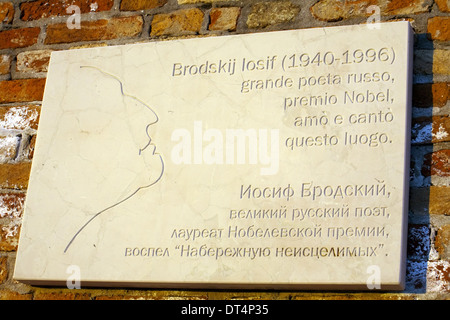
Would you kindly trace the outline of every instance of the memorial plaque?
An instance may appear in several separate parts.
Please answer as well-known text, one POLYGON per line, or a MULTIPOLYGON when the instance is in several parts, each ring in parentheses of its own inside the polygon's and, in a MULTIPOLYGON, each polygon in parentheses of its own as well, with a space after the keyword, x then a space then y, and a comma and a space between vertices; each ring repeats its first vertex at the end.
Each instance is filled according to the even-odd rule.
POLYGON ((407 21, 380 24, 336 27, 178 40, 53 52, 51 57, 27 196, 15 270, 15 280, 38 285, 67 285, 78 282, 82 286, 111 286, 181 288, 328 289, 402 289, 404 281, 409 169, 409 151, 412 31, 407 21))

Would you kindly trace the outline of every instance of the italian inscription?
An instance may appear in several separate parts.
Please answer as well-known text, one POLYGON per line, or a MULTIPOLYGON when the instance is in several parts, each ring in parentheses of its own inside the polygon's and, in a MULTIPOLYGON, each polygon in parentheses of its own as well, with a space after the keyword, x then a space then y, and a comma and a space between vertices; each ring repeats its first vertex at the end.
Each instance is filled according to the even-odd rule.
MULTIPOLYGON (((395 67, 396 51, 394 47, 366 47, 343 51, 295 52, 283 55, 269 55, 265 57, 222 58, 218 60, 204 60, 191 65, 180 61, 173 62, 170 77, 181 79, 219 75, 231 76, 241 74, 237 87, 241 95, 256 94, 262 91, 283 91, 275 108, 291 120, 286 124, 302 134, 279 137, 279 129, 272 129, 270 135, 276 139, 268 140, 269 134, 265 131, 263 145, 270 144, 270 152, 263 155, 271 167, 260 174, 278 174, 280 146, 293 153, 300 153, 307 148, 361 148, 356 152, 364 152, 368 148, 382 148, 384 144, 393 144, 389 131, 396 122, 393 107, 395 96, 392 86, 395 82, 395 67), (348 108, 349 112, 342 112, 343 106, 361 106, 365 108, 348 108), (337 72, 341 67, 352 66, 351 71, 337 72), (315 135, 317 127, 325 130, 323 134, 315 135), (365 72, 358 72, 359 66, 368 67, 365 72), (365 89, 351 90, 356 86, 362 85, 365 89), (260 77, 269 72, 272 76, 268 78, 260 77), (336 127, 337 131, 329 131, 330 127, 336 127), (303 110, 308 110, 308 115, 302 115, 303 110), (334 73, 328 72, 331 66, 334 73)), ((318 184, 313 181, 302 181, 297 189, 291 183, 281 186, 242 184, 236 188, 235 198, 241 200, 272 200, 282 205, 277 208, 255 208, 237 207, 224 212, 228 219, 227 227, 220 228, 203 228, 199 226, 169 229, 166 236, 176 244, 171 247, 125 247, 123 251, 125 257, 146 257, 151 258, 176 256, 186 258, 246 258, 250 259, 271 257, 316 258, 371 257, 390 254, 383 250, 385 241, 389 241, 390 229, 388 225, 379 226, 365 225, 367 217, 372 217, 384 224, 389 221, 391 215, 389 211, 390 186, 385 183, 386 177, 378 176, 363 184, 352 184, 342 180, 340 184, 318 184), (296 247, 260 247, 256 245, 258 239, 284 239, 317 239, 320 244, 323 239, 334 241, 335 245, 296 247), (255 239, 255 246, 245 247, 225 247, 198 243, 213 239, 217 244, 223 239, 255 239), (371 239, 371 246, 358 246, 338 245, 335 241, 351 238, 355 244, 361 239, 371 239), (366 198, 377 199, 377 206, 350 206, 348 199, 362 200, 366 198), (286 222, 287 227, 262 227, 258 223, 269 220, 286 222), (336 225, 323 227, 320 221, 335 221, 336 225), (324 199, 335 201, 337 205, 321 205, 324 199), (295 206, 304 199, 312 206, 295 206), (340 222, 355 224, 351 226, 339 226, 340 222), (313 226, 304 226, 302 222, 312 222, 313 226), (250 226, 243 226, 241 222, 251 222, 250 226)), ((174 142, 182 141, 172 149, 184 156, 171 158, 178 164, 235 164, 220 152, 205 155, 206 148, 223 148, 223 138, 205 144, 204 149, 184 150, 183 131, 176 131, 172 136, 174 142)), ((240 139, 240 151, 248 154, 250 164, 258 163, 258 131, 247 128, 246 132, 231 129, 233 138, 225 137, 225 141, 234 143, 234 138, 240 139)), ((203 131, 201 122, 194 123, 193 144, 201 145, 208 133, 203 131)), ((246 163, 243 156, 240 163, 246 163)))

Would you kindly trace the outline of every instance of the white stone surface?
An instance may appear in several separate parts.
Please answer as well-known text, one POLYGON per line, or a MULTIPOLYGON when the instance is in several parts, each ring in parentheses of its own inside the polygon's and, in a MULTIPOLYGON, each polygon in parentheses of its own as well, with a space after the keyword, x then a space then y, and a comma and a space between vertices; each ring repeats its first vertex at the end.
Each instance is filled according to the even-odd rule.
POLYGON ((365 25, 312 29, 169 41, 53 52, 49 68, 16 263, 15 279, 32 284, 71 285, 81 280, 81 285, 194 288, 241 288, 372 289, 402 289, 404 276, 409 169, 409 125, 411 82, 411 30, 408 22, 381 23, 374 30, 365 25))

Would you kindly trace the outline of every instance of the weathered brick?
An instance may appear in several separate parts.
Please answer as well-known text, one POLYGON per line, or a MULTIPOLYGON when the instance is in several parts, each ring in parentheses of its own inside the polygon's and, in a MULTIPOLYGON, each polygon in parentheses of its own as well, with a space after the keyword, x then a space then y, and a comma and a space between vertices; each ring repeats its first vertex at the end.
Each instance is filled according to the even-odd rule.
POLYGON ((203 12, 197 8, 193 8, 189 9, 183 9, 167 14, 159 14, 155 15, 152 21, 151 26, 151 36, 176 36, 196 34, 200 32, 204 16, 203 12))
POLYGON ((1 56, 0 54, 0 75, 8 74, 10 72, 10 68, 11 60, 12 60, 11 56, 6 54, 2 54, 1 56))
MULTIPOLYGON (((183 4, 204 3, 208 3, 223 2, 223 0, 177 0, 178 4, 182 5, 183 4)), ((240 0, 227 0, 227 2, 235 2, 240 0)))
POLYGON ((47 72, 47 71, 52 50, 36 50, 34 51, 30 51, 22 52, 17 55, 16 70, 18 72, 47 72))
POLYGON ((443 17, 439 16, 437 17, 433 17, 428 20, 427 32, 431 40, 448 41, 450 40, 450 17, 443 17))
POLYGON ((7 257, 0 257, 0 284, 4 283, 7 278, 8 274, 7 263, 7 257))
POLYGON ((450 117, 448 116, 435 116, 431 119, 433 119, 432 124, 432 130, 431 134, 432 138, 431 142, 433 143, 450 141, 450 117))
POLYGON ((18 244, 19 240, 20 228, 20 224, 15 221, 9 223, 8 224, 0 225, 0 250, 3 251, 17 251, 18 244))
POLYGON ((164 6, 168 1, 169 0, 122 0, 120 6, 120 10, 125 11, 132 11, 145 10, 157 8, 164 6))
POLYGON ((237 22, 239 16, 241 11, 240 7, 229 7, 225 8, 213 8, 210 13, 210 21, 208 29, 214 31, 232 31, 236 30, 237 22))
POLYGON ((25 198, 25 195, 21 193, 0 193, 0 218, 16 219, 20 219, 22 217, 25 198))
POLYGON ((0 128, 11 130, 30 130, 28 129, 36 130, 38 126, 40 109, 40 105, 20 105, 18 106, 0 107, 0 128))
POLYGON ((446 225, 438 229, 435 238, 435 247, 437 252, 439 253, 440 259, 443 259, 450 260, 450 225, 446 225))
POLYGON ((109 40, 113 39, 138 36, 141 33, 143 25, 143 20, 141 16, 132 16, 128 17, 123 17, 113 18, 106 20, 102 20, 81 22, 81 29, 68 29, 65 23, 50 25, 47 28, 47 32, 45 40, 45 44, 69 43, 83 41, 88 41, 109 40))
POLYGON ((95 300, 206 300, 209 298, 205 292, 189 291, 182 291, 176 290, 166 291, 164 290, 160 291, 124 290, 109 290, 111 291, 94 296, 95 300))
POLYGON ((446 75, 450 74, 450 64, 447 62, 450 61, 450 50, 438 49, 434 50, 414 50, 414 65, 413 70, 415 74, 420 74, 427 75, 436 74, 434 75, 441 74, 446 75))
POLYGON ((147 299, 143 298, 140 299, 133 296, 123 295, 100 295, 95 297, 95 300, 109 301, 128 300, 145 300, 147 299))
POLYGON ((0 103, 21 102, 42 101, 44 91, 45 83, 45 79, 22 79, 18 80, 0 81, 0 103))
POLYGON ((0 135, 0 163, 10 161, 15 159, 18 149, 20 141, 18 136, 14 135, 8 135, 4 136, 0 135))
POLYGON ((429 261, 427 268, 427 292, 445 292, 450 293, 450 261, 440 260, 438 261, 429 261))
POLYGON ((0 300, 30 300, 32 299, 32 295, 31 293, 27 293, 23 294, 9 290, 5 289, 1 290, 0 291, 0 300))
POLYGON ((433 0, 379 0, 377 5, 381 7, 382 12, 383 12, 387 15, 404 15, 424 13, 428 12, 433 4, 433 0))
POLYGON ((450 12, 450 1, 448 0, 435 0, 436 4, 437 4, 440 11, 445 12, 450 12))
POLYGON ((25 156, 30 160, 32 160, 34 155, 35 146, 36 140, 36 135, 32 135, 29 140, 24 151, 24 156, 25 156))
POLYGON ((36 0, 38 1, 23 2, 20 4, 21 16, 21 20, 26 21, 30 21, 49 17, 69 15, 73 14, 73 11, 67 12, 67 8, 72 5, 76 5, 80 9, 80 13, 107 11, 111 9, 114 4, 114 0, 73 0, 69 1, 59 0, 36 0))
POLYGON ((12 49, 17 48, 21 48, 31 46, 37 43, 40 31, 40 27, 32 27, 30 28, 13 29, 0 32, 0 49, 6 49, 10 48, 12 49))
POLYGON ((47 290, 45 291, 39 291, 35 292, 33 296, 34 300, 90 300, 91 298, 89 293, 73 291, 58 291, 52 292, 47 290))
POLYGON ((429 205, 428 210, 430 214, 443 215, 450 215, 450 187, 444 186, 431 186, 429 194, 429 205))
POLYGON ((450 50, 434 50, 433 59, 433 66, 432 70, 433 74, 440 74, 449 75, 450 73, 450 50))
POLYGON ((441 83, 425 84, 418 84, 414 85, 413 90, 413 104, 415 107, 422 108, 434 107, 439 108, 445 106, 450 98, 450 82, 439 82, 441 83))
POLYGON ((421 172, 424 177, 436 175, 442 177, 450 177, 450 149, 445 149, 443 150, 439 150, 425 155, 424 161, 421 172))
POLYGON ((100 47, 104 47, 108 46, 107 43, 102 43, 94 42, 96 43, 91 43, 79 45, 76 45, 69 48, 70 49, 78 49, 89 48, 100 47))
POLYGON ((358 1, 355 3, 353 2, 349 3, 336 0, 322 0, 314 4, 310 9, 311 13, 313 17, 319 20, 326 21, 337 21, 348 18, 358 16, 367 16, 368 14, 366 10, 368 6, 373 5, 379 1, 358 1))
POLYGON ((433 143, 450 141, 450 118, 447 116, 434 116, 432 117, 422 117, 414 119, 411 130, 411 144, 426 144, 433 143))
POLYGON ((330 0, 322 0, 314 4, 310 9, 312 14, 316 19, 330 22, 357 17, 366 17, 372 15, 372 11, 368 10, 368 7, 374 5, 380 7, 380 14, 385 15, 406 15, 423 13, 429 11, 433 3, 433 0, 395 0, 391 1, 385 0, 358 0, 352 1, 330 0))
POLYGON ((346 300, 413 300, 414 298, 408 295, 398 293, 356 292, 311 292, 293 292, 288 294, 284 293, 273 294, 271 298, 268 293, 264 293, 264 295, 262 298, 258 297, 239 297, 236 299, 246 299, 251 300, 256 299, 271 300, 275 299, 290 300, 337 300, 341 301, 346 300))
POLYGON ((25 190, 28 186, 28 183, 31 166, 31 162, 21 162, 23 163, 5 164, 0 164, 0 188, 7 189, 25 190))
POLYGON ((254 4, 250 13, 247 20, 247 26, 250 28, 264 28, 268 26, 280 23, 292 21, 298 15, 300 11, 300 7, 296 5, 289 1, 277 1, 273 2, 262 2, 254 4))
POLYGON ((9 2, 1 2, 0 5, 0 23, 8 24, 12 22, 14 17, 14 7, 13 3, 9 2))

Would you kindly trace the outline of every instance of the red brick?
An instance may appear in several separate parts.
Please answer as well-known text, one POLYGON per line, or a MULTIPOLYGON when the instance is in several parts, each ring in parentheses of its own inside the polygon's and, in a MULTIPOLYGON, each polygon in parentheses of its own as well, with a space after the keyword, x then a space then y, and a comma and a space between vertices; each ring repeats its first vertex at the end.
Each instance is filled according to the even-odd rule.
POLYGON ((424 163, 422 167, 422 175, 426 177, 435 175, 441 177, 450 177, 450 149, 444 149, 446 150, 441 150, 426 154, 425 156, 424 163))
POLYGON ((31 129, 36 130, 38 126, 40 110, 40 105, 19 105, 17 106, 0 107, 0 128, 11 130, 27 130, 31 129))
POLYGON ((433 3, 431 0, 394 0, 390 1, 382 0, 356 0, 352 1, 330 0, 322 0, 314 4, 310 9, 312 14, 316 19, 326 21, 337 21, 357 17, 365 17, 370 16, 373 12, 367 12, 367 7, 374 5, 379 6, 381 15, 400 15, 417 14, 427 12, 431 7, 433 3))
POLYGON ((0 300, 31 300, 32 298, 32 294, 28 293, 24 294, 20 294, 20 293, 5 289, 1 290, 0 291, 0 300))
POLYGON ((133 37, 138 35, 141 33, 143 25, 143 20, 141 16, 132 16, 128 17, 113 18, 106 20, 102 20, 81 22, 81 29, 68 29, 65 23, 61 24, 49 25, 47 28, 47 32, 45 40, 45 44, 50 44, 67 43, 83 41, 90 41, 107 40, 126 37, 133 37))
POLYGON ((450 187, 444 186, 431 186, 429 193, 429 201, 428 210, 430 214, 443 215, 450 215, 450 187))
POLYGON ((47 72, 47 71, 52 50, 36 50, 32 51, 21 52, 17 55, 16 70, 18 72, 33 72, 31 73, 47 72))
POLYGON ((445 12, 450 12, 450 2, 447 0, 435 0, 436 4, 437 4, 440 11, 445 12))
POLYGON ((91 299, 90 294, 82 292, 66 291, 60 291, 62 292, 57 291, 53 292, 47 290, 42 292, 39 291, 34 294, 34 300, 89 300, 91 299))
MULTIPOLYGON (((194 4, 204 4, 208 3, 209 4, 213 4, 219 2, 225 2, 222 0, 177 0, 175 1, 179 4, 177 5, 194 4)), ((226 2, 237 2, 241 0, 239 0, 229 0, 226 2)))
POLYGON ((441 83, 427 84, 418 84, 414 85, 413 90, 413 106, 420 108, 435 107, 439 108, 445 106, 450 98, 450 82, 439 82, 441 83))
POLYGON ((450 64, 447 62, 450 61, 450 50, 441 49, 427 50, 418 49, 414 51, 414 61, 413 70, 414 74, 436 75, 440 74, 445 75, 450 75, 450 64))
POLYGON ((294 20, 300 11, 300 7, 296 5, 289 1, 275 1, 271 2, 260 2, 253 5, 250 13, 247 20, 247 26, 250 28, 264 28, 269 26, 294 20))
POLYGON ((7 257, 0 257, 0 284, 4 283, 7 278, 8 274, 7 263, 7 257))
POLYGON ((16 219, 20 219, 22 217, 25 198, 25 195, 21 193, 0 193, 0 218, 16 219))
POLYGON ((433 143, 450 141, 450 117, 448 116, 435 116, 431 119, 433 119, 432 126, 432 130, 431 134, 432 138, 431 142, 433 143))
POLYGON ((315 19, 326 21, 338 21, 344 19, 350 18, 356 16, 367 16, 368 14, 366 11, 367 7, 371 5, 378 5, 378 0, 367 1, 361 0, 349 2, 345 1, 333 0, 321 0, 314 4, 310 9, 311 12, 315 19))
POLYGON ((10 222, 10 223, 2 225, 0 223, 0 250, 3 251, 17 251, 20 230, 20 226, 21 225, 16 222, 10 222))
POLYGON ((433 143, 450 141, 450 118, 447 116, 434 116, 432 117, 423 117, 414 119, 411 130, 411 143, 416 144, 426 144, 433 143))
POLYGON ((415 14, 424 13, 429 11, 434 1, 428 0, 393 0, 389 1, 383 0, 379 0, 378 5, 382 8, 382 12, 384 12, 388 15, 400 15, 415 14))
POLYGON ((450 50, 441 49, 435 49, 433 55, 433 66, 432 70, 433 74, 437 74, 450 75, 450 50))
POLYGON ((438 229, 435 238, 435 247, 440 256, 441 259, 445 259, 450 260, 450 225, 446 225, 438 229))
POLYGON ((6 49, 10 48, 12 49, 17 48, 21 48, 31 46, 37 43, 40 31, 40 27, 32 27, 34 28, 29 28, 13 29, 0 32, 0 49, 6 49))
POLYGON ((24 198, 25 198, 24 194, 10 193, 0 193, 0 218, 5 218, 0 225, 0 250, 7 251, 16 251, 18 244, 22 213, 23 213, 24 198))
POLYGON ((11 60, 12 60, 11 56, 6 54, 2 54, 1 56, 0 54, 0 75, 8 74, 10 72, 10 68, 11 60))
POLYGON ((12 22, 13 21, 14 13, 14 7, 13 3, 9 2, 1 2, 0 5, 0 23, 8 24, 12 22))
POLYGON ((145 10, 152 9, 164 6, 168 1, 169 0, 122 0, 120 6, 120 10, 125 11, 132 11, 145 10))
POLYGON ((20 4, 21 14, 21 20, 28 21, 57 16, 72 15, 73 11, 66 11, 69 6, 74 5, 78 6, 80 9, 80 13, 84 13, 106 11, 110 10, 114 4, 114 0, 74 0, 70 1, 56 0, 36 0, 38 1, 23 2, 20 4))
POLYGON ((28 186, 28 183, 31 166, 31 162, 21 162, 23 163, 5 164, 0 164, 0 188, 7 189, 26 190, 28 186))
POLYGON ((32 160, 34 155, 35 146, 36 140, 36 135, 32 135, 30 139, 27 146, 26 145, 26 149, 24 153, 26 157, 30 160, 32 160))
POLYGON ((4 162, 13 161, 16 157, 18 150, 19 145, 20 143, 20 139, 18 135, 16 134, 8 134, 4 135, 0 135, 0 162, 4 162))
POLYGON ((42 101, 44 91, 45 83, 45 79, 23 79, 19 80, 1 81, 0 84, 0 103, 21 102, 42 101))
POLYGON ((431 40, 448 41, 450 40, 450 17, 445 17, 437 16, 439 17, 434 17, 429 19, 428 22, 427 30, 428 34, 431 39, 431 40))
POLYGON ((190 9, 184 9, 180 10, 167 14, 159 14, 155 15, 152 21, 151 28, 151 36, 178 36, 185 35, 198 34, 201 28, 204 15, 200 9, 196 8, 190 9))
POLYGON ((215 8, 211 9, 210 16, 210 21, 208 29, 214 31, 232 31, 236 30, 237 20, 240 14, 241 10, 239 7, 230 7, 228 8, 215 8))
POLYGON ((450 293, 450 261, 441 260, 439 261, 429 261, 427 268, 427 292, 437 292, 444 293, 442 292, 450 293))

